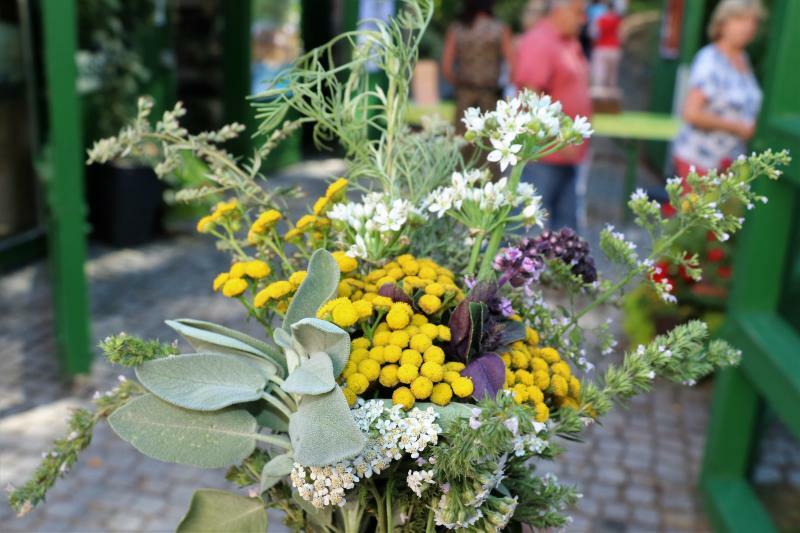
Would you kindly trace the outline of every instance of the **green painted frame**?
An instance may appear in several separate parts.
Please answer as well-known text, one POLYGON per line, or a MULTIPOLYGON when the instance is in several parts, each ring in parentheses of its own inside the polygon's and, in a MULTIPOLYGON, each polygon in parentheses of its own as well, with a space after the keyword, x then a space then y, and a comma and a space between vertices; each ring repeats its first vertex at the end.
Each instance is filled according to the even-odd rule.
POLYGON ((729 317, 722 335, 744 351, 741 367, 726 370, 717 376, 701 478, 701 485, 712 524, 718 531, 747 532, 776 532, 775 525, 748 482, 761 411, 767 406, 784 422, 796 438, 800 438, 800 413, 796 408, 800 400, 800 336, 779 310, 795 252, 792 245, 793 232, 799 221, 796 215, 800 193, 800 105, 796 98, 800 85, 800 77, 795 69, 785 68, 800 62, 800 33, 793 31, 800 23, 800 1, 778 0, 770 18, 770 44, 767 54, 765 85, 765 103, 753 145, 756 150, 789 148, 796 157, 780 182, 761 182, 758 190, 769 197, 769 208, 757 208, 743 230, 735 259, 734 282, 728 305, 729 317))
POLYGON ((50 154, 46 180, 46 201, 48 212, 48 241, 57 345, 63 368, 70 375, 89 372, 92 356, 89 346, 89 314, 87 288, 84 266, 86 257, 86 236, 88 232, 84 191, 84 169, 81 124, 81 108, 76 86, 77 70, 75 59, 77 44, 77 22, 75 0, 43 0, 41 4, 43 20, 44 55, 50 129, 50 154))

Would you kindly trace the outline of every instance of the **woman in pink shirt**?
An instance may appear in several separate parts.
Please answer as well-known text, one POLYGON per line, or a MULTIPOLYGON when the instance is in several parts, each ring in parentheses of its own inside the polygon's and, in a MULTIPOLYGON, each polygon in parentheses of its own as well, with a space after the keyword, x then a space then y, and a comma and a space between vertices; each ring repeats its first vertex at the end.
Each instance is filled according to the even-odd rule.
MULTIPOLYGON (((578 115, 591 116, 592 107, 589 91, 589 67, 577 37, 585 20, 585 4, 583 0, 552 0, 548 14, 520 39, 516 52, 513 75, 515 85, 550 95, 553 99, 561 102, 564 112, 573 118, 578 115)), ((550 228, 557 229, 564 226, 575 227, 577 206, 576 189, 578 166, 585 158, 588 148, 588 142, 579 146, 571 147, 550 155, 524 169, 522 179, 535 185, 550 215, 550 228)))

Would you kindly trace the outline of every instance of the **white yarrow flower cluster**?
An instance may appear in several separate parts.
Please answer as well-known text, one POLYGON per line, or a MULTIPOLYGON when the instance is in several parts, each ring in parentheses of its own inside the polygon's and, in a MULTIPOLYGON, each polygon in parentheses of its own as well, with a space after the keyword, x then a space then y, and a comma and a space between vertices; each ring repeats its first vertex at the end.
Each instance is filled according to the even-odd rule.
POLYGON ((544 146, 554 142, 569 144, 579 144, 593 135, 591 124, 586 117, 579 116, 572 118, 564 114, 561 104, 546 95, 540 95, 528 90, 524 90, 515 97, 507 100, 500 100, 494 110, 483 113, 477 108, 467 109, 462 120, 467 130, 465 137, 469 140, 480 138, 487 139, 492 148, 487 157, 488 161, 498 163, 503 172, 510 166, 515 166, 525 155, 525 139, 531 137, 536 139, 538 145, 544 146))
POLYGON ((442 429, 436 422, 438 415, 432 408, 422 410, 415 408, 407 412, 403 411, 401 406, 385 407, 381 400, 364 401, 359 399, 358 406, 351 411, 357 426, 369 436, 365 448, 355 457, 336 464, 322 467, 306 466, 296 463, 290 475, 291 480, 299 495, 317 508, 346 504, 345 491, 351 489, 362 479, 379 474, 387 468, 393 460, 400 460, 405 453, 416 459, 429 445, 436 445, 442 429))
POLYGON ((422 497, 422 493, 431 485, 435 483, 433 479, 433 469, 427 470, 409 471, 406 480, 407 485, 418 497, 422 497))

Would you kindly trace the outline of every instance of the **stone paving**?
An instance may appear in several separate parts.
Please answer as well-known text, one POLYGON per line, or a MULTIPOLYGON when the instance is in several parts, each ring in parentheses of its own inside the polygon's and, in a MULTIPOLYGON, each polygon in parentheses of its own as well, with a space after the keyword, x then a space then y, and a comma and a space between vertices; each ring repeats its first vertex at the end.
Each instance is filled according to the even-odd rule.
MULTIPOLYGON (((658 381, 654 393, 634 399, 626 409, 619 409, 587 431, 584 443, 567 443, 568 452, 557 462, 539 467, 581 487, 584 496, 574 511, 574 522, 566 530, 603 532, 708 531, 696 486, 708 415, 711 386, 710 381, 689 389, 658 381)), ((44 263, 37 263, 0 278, 0 309, 6 310, 0 316, 0 485, 24 483, 50 441, 62 435, 69 409, 87 402, 94 391, 112 387, 119 371, 98 358, 90 376, 71 385, 60 381, 55 356, 48 279, 44 263)), ((181 518, 194 487, 227 487, 221 471, 206 471, 161 463, 144 457, 102 425, 75 470, 52 489, 46 505, 17 520, 5 502, 0 503, 0 531, 171 531, 181 518)), ((115 250, 94 246, 87 268, 90 286, 93 339, 123 330, 144 337, 173 338, 172 332, 162 323, 165 318, 186 316, 219 322, 256 333, 256 324, 243 324, 238 303, 210 293, 209 284, 213 275, 225 266, 226 260, 205 238, 180 235, 135 249, 115 250)), ((611 143, 596 142, 596 159, 588 198, 607 211, 620 193, 623 156, 611 143)), ((300 166, 284 176, 285 181, 309 177, 308 184, 319 191, 324 185, 320 178, 335 174, 339 162, 325 161, 300 166)), ((616 317, 616 310, 606 308, 596 315, 597 321, 616 317)), ((285 531, 278 516, 271 516, 270 531, 285 531)), ((790 441, 783 456, 794 461, 796 450, 790 441)), ((615 219, 619 213, 607 212, 608 218, 615 219)), ((782 470, 784 462, 771 467, 782 470)))

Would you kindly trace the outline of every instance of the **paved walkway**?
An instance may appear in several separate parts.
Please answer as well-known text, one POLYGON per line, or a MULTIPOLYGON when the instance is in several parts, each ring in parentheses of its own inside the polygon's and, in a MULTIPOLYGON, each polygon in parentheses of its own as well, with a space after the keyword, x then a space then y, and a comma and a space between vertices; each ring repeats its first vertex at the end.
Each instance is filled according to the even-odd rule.
MULTIPOLYGON (((569 452, 558 462, 540 467, 580 486, 585 496, 574 511, 575 519, 568 531, 625 532, 660 531, 704 531, 709 529, 698 498, 696 483, 708 417, 711 383, 705 383, 691 389, 658 382, 654 394, 635 399, 626 410, 618 410, 587 432, 585 443, 568 445, 569 452)), ((48 280, 44 263, 37 263, 0 279, 0 309, 13 311, 0 314, 0 486, 25 481, 51 440, 62 435, 69 408, 86 403, 94 391, 112 387, 119 371, 98 358, 91 376, 72 386, 60 382, 55 357, 48 280)), ((0 503, 0 531, 171 531, 181 518, 196 487, 227 487, 222 471, 205 471, 160 463, 144 457, 102 425, 74 472, 58 483, 45 505, 24 518, 16 520, 5 502, 0 503)), ((122 331, 147 337, 174 338, 163 319, 186 316, 214 321, 258 333, 255 324, 243 324, 239 304, 211 293, 209 283, 226 261, 206 239, 186 234, 131 250, 112 250, 93 246, 89 269, 93 339, 122 331)), ((599 206, 609 206, 620 193, 623 157, 610 143, 596 143, 598 158, 588 196, 599 206)), ((776 487, 791 480, 784 479, 787 465, 794 464, 795 472, 800 471, 800 450, 777 429, 776 440, 783 438, 780 456, 769 452, 772 463, 762 463, 761 475, 776 487)), ((333 176, 337 162, 320 162, 296 168, 291 179, 310 176, 309 184, 320 190, 323 186, 319 177, 333 176)), ((272 517, 270 531, 285 531, 278 518, 272 517)), ((616 314, 612 309, 602 311, 602 319, 616 314)))

